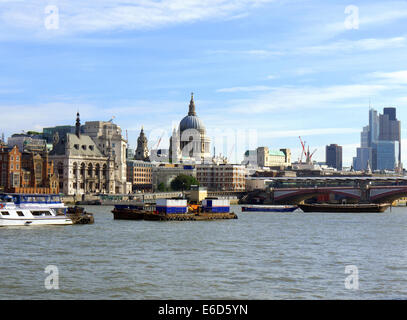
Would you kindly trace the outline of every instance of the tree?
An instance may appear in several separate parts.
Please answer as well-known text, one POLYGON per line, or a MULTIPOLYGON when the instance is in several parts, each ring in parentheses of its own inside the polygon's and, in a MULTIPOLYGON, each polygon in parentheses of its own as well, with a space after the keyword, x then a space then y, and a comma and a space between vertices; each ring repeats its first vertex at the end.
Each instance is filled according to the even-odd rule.
POLYGON ((164 183, 162 182, 160 183, 159 183, 157 187, 158 191, 163 192, 167 190, 167 189, 164 183))
POLYGON ((173 189, 175 191, 180 191, 189 190, 191 189, 191 185, 199 185, 199 183, 195 177, 183 174, 181 174, 171 181, 171 189, 173 189))

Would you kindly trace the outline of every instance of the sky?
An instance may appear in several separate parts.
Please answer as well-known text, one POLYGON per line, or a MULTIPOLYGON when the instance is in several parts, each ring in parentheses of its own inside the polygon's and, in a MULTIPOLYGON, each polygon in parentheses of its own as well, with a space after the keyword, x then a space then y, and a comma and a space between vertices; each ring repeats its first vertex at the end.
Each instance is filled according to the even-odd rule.
MULTIPOLYGON (((6 138, 13 133, 75 123, 76 111, 80 112, 82 122, 113 119, 128 137, 130 147, 135 147, 141 126, 147 134, 150 148, 166 148, 171 131, 187 113, 191 91, 194 95, 197 114, 201 118, 212 141, 211 151, 228 157, 231 162, 241 162, 245 150, 267 145, 272 150, 291 148, 294 161, 300 157, 301 147, 299 136, 306 142, 317 161, 325 161, 325 145, 335 143, 343 146, 344 165, 350 165, 360 143, 360 132, 368 123, 368 105, 382 113, 384 107, 396 107, 402 130, 402 149, 407 150, 406 120, 407 114, 407 1, 354 0, 350 1, 296 0, 88 0, 0 0, 0 124, 6 138)), ((407 151, 401 155, 407 165, 407 151)))

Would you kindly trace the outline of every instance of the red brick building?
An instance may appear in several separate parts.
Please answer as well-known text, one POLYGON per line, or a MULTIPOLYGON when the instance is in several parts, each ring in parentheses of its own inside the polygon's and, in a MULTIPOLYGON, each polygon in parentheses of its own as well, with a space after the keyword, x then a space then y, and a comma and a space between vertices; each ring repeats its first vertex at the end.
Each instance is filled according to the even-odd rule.
POLYGON ((17 146, 10 148, 4 145, 0 147, 0 187, 4 192, 19 193, 29 193, 52 194, 59 193, 58 177, 54 174, 54 170, 52 161, 48 161, 48 156, 46 153, 42 155, 28 152, 21 153, 17 146))

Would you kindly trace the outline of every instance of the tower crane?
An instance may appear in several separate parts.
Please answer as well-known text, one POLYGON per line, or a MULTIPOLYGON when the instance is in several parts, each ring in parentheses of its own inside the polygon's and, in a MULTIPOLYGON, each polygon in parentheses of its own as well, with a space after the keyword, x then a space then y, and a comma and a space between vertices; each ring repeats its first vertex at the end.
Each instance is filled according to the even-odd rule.
POLYGON ((311 164, 312 162, 312 157, 315 153, 318 150, 316 149, 311 153, 310 154, 309 147, 308 145, 307 147, 307 151, 305 148, 305 141, 304 143, 299 135, 299 137, 302 146, 302 150, 300 163, 302 163, 302 159, 303 153, 305 156, 305 163, 307 164, 311 164))

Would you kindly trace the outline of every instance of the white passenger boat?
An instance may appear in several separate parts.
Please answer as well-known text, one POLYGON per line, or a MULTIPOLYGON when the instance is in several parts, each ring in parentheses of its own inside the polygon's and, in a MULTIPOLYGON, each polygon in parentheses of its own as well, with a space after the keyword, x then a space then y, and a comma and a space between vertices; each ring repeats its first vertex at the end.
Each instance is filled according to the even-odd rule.
POLYGON ((61 200, 59 195, 15 194, 0 194, 0 227, 5 226, 20 226, 43 225, 72 225, 73 223, 71 219, 66 216, 66 207, 61 200))

